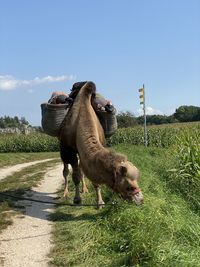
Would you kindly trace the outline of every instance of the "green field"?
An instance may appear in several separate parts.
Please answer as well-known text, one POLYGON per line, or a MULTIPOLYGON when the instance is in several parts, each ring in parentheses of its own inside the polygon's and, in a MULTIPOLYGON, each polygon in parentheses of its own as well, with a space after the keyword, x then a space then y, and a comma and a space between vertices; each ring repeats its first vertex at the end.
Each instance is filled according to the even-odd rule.
MULTIPOLYGON (((199 260, 200 256, 200 146, 199 123, 170 127, 151 127, 148 132, 149 138, 149 147, 145 148, 142 144, 141 128, 127 129, 120 129, 109 141, 113 149, 126 155, 139 169, 141 173, 139 184, 143 192, 145 201, 142 207, 127 203, 103 186, 103 196, 107 206, 101 210, 97 210, 93 207, 71 207, 64 205, 73 201, 74 187, 70 180, 70 199, 65 202, 61 196, 60 200, 62 205, 56 208, 55 212, 50 218, 55 224, 53 236, 54 247, 49 256, 52 266, 76 266, 84 267, 88 266, 105 267, 145 266, 188 267, 196 267, 200 266, 199 260)), ((49 165, 55 163, 46 163, 43 169, 38 165, 25 170, 14 177, 8 177, 8 180, 0 182, 0 191, 14 191, 20 194, 29 188, 40 179, 49 165), (37 179, 33 179, 36 172, 41 172, 37 179)), ((1 166, 10 165, 33 159, 51 157, 57 157, 59 153, 0 153, 1 166)), ((29 150, 33 149, 30 144, 34 147, 46 149, 55 148, 51 142, 58 142, 41 134, 39 139, 29 136, 29 150), (39 147, 37 140, 41 142, 39 147), (34 138, 35 142, 30 141, 34 138)), ((0 229, 5 228, 11 221, 4 212, 13 208, 14 203, 4 200, 0 206, 1 217, 0 224, 0 229)), ((91 193, 83 195, 83 203, 95 204, 95 193, 87 180, 91 193)), ((5 144, 1 138, 0 145, 5 144)), ((62 196, 63 190, 58 193, 62 196)), ((15 138, 15 136, 9 136, 8 138, 15 138)), ((27 144, 23 141, 23 145, 27 144)))

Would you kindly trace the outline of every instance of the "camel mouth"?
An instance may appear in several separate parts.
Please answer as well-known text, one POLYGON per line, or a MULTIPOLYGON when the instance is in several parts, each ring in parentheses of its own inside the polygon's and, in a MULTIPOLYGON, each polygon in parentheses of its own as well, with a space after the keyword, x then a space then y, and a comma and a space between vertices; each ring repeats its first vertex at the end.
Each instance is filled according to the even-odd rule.
POLYGON ((123 195, 121 195, 124 200, 125 200, 131 203, 135 203, 137 205, 142 205, 144 202, 144 198, 142 193, 141 191, 134 194, 127 194, 122 196, 123 195))
POLYGON ((142 192, 140 191, 141 192, 137 192, 137 193, 133 195, 132 200, 133 198, 133 203, 134 201, 136 205, 140 205, 143 204, 144 200, 144 198, 142 192))

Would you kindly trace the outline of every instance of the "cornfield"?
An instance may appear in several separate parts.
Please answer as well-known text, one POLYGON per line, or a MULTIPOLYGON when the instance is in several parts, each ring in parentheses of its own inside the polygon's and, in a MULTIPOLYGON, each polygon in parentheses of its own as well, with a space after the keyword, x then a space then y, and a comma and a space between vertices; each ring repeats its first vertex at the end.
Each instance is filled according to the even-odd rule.
POLYGON ((172 187, 177 191, 178 190, 190 204, 192 204, 193 208, 199 212, 200 204, 200 139, 199 130, 195 130, 192 134, 188 131, 184 131, 177 139, 177 145, 175 149, 176 160, 175 163, 175 168, 170 170, 171 174, 169 177, 169 182, 172 187))
MULTIPOLYGON (((179 124, 163 126, 154 126, 148 127, 147 136, 148 142, 148 146, 152 146, 156 147, 167 148, 177 143, 177 138, 183 134, 181 133, 187 130, 192 139, 193 137, 193 133, 200 130, 200 123, 196 123, 180 124, 179 122, 179 124)), ((126 143, 136 145, 142 145, 144 144, 143 129, 142 127, 137 127, 133 128, 124 128, 118 129, 117 133, 108 139, 108 145, 113 146, 111 145, 116 145, 122 143, 126 143)))
POLYGON ((25 135, 23 134, 14 134, 0 135, 0 153, 11 152, 48 152, 59 151, 59 144, 57 138, 54 138, 40 133, 36 133, 34 134, 25 135))
MULTIPOLYGON (((20 134, 19 135, 15 134, 0 135, 0 153, 7 152, 40 152, 59 151, 59 144, 57 138, 48 136, 48 135, 40 133, 26 135, 20 134)), ((182 136, 182 133, 187 130, 190 137, 192 139, 195 132, 199 132, 200 128, 200 123, 184 124, 180 124, 165 126, 154 126, 148 127, 148 146, 155 147, 168 148, 177 143, 179 137, 182 136)), ((116 133, 107 140, 107 145, 110 146, 117 145, 123 143, 131 144, 136 145, 144 145, 143 132, 143 127, 136 127, 134 128, 126 128, 118 129, 116 133)))

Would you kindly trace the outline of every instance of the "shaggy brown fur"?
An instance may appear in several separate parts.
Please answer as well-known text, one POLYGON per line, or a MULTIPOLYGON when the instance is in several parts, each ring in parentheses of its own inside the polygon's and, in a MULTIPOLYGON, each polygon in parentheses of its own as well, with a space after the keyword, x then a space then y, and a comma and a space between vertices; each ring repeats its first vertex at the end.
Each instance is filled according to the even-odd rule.
POLYGON ((91 104, 91 98, 94 96, 96 88, 94 83, 88 82, 83 86, 79 92, 71 109, 67 115, 64 121, 60 136, 61 150, 61 158, 65 164, 71 164, 73 171, 72 177, 76 187, 76 193, 74 202, 78 204, 81 200, 79 192, 79 184, 82 176, 81 169, 87 177, 91 180, 96 190, 97 196, 97 203, 99 206, 104 203, 101 196, 99 185, 101 184, 105 184, 119 194, 125 199, 133 200, 138 204, 144 200, 137 184, 137 181, 139 177, 139 172, 135 166, 130 163, 124 155, 117 154, 108 150, 105 146, 105 139, 103 130, 101 125, 91 104), (79 155, 81 167, 79 165, 77 155, 79 155))

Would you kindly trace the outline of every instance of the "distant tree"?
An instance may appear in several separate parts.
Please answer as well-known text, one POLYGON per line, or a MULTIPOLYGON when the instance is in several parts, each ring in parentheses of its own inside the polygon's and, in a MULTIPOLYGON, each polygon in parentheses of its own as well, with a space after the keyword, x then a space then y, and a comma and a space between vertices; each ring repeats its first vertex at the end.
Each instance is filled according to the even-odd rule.
POLYGON ((135 117, 131 112, 127 111, 125 112, 120 112, 117 116, 118 127, 121 128, 133 127, 133 126, 137 125, 137 121, 135 117))
POLYGON ((167 123, 167 116, 163 115, 147 115, 147 124, 151 125, 154 124, 158 125, 161 124, 167 123))
MULTIPOLYGON (((146 115, 147 125, 155 125, 171 123, 184 122, 200 121, 200 107, 192 106, 180 106, 180 107, 176 109, 175 113, 169 116, 163 115, 146 115)), ((140 116, 136 118, 135 118, 138 124, 140 125, 144 124, 144 116, 140 116)))
POLYGON ((18 125, 20 122, 20 121, 18 117, 16 116, 15 115, 14 120, 18 125))
POLYGON ((139 125, 144 124, 144 116, 140 116, 136 118, 137 122, 139 125))
POLYGON ((171 116, 167 116, 167 123, 175 123, 179 121, 173 116, 175 115, 169 115, 171 116))
POLYGON ((200 121, 200 107, 195 118, 195 121, 200 121))
POLYGON ((34 126, 31 128, 35 129, 36 132, 43 132, 43 130, 41 126, 34 126))
MULTIPOLYGON (((173 115, 169 116, 163 115, 147 115, 146 117, 147 125, 158 125, 162 124, 173 123, 177 121, 174 117, 173 115)), ((140 116, 136 118, 138 124, 140 124, 140 125, 144 123, 144 116, 140 116)))
POLYGON ((13 118, 8 116, 4 116, 4 118, 5 128, 9 128, 16 127, 16 124, 13 118))
POLYGON ((5 123, 3 118, 1 116, 0 121, 0 128, 5 128, 5 123))
POLYGON ((0 117, 0 128, 23 128, 24 125, 29 125, 28 121, 23 117, 20 119, 16 116, 13 118, 9 116, 3 116, 5 117, 0 117))
POLYGON ((29 125, 29 122, 24 118, 26 117, 21 117, 20 122, 21 124, 25 125, 29 125))
POLYGON ((175 113, 173 114, 176 119, 181 122, 186 122, 199 121, 200 119, 200 107, 193 106, 189 106, 183 105, 185 106, 180 106, 180 107, 176 109, 175 113))

